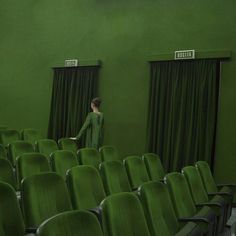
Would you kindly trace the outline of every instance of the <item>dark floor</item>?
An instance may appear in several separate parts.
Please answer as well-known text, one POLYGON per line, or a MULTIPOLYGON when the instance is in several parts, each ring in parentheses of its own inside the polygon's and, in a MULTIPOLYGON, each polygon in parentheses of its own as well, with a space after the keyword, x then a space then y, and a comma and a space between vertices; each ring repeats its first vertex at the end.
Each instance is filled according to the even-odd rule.
POLYGON ((231 226, 230 228, 226 228, 224 232, 220 235, 223 236, 235 236, 236 222, 236 208, 233 208, 232 210, 232 214, 227 224, 231 226))

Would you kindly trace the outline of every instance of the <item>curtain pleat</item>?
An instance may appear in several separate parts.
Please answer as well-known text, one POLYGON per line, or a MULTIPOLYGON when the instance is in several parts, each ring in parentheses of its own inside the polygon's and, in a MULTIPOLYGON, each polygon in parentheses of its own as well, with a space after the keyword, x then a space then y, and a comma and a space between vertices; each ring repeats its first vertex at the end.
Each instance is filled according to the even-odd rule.
MULTIPOLYGON (((78 133, 82 125, 85 120, 87 114, 90 110, 90 103, 93 97, 96 97, 97 93, 98 77, 99 67, 95 66, 90 66, 88 67, 55 68, 54 71, 53 84, 50 115, 48 130, 48 137, 57 140, 63 137, 67 137, 74 136, 78 133)), ((85 143, 85 136, 80 141, 79 146, 83 146, 85 143)))
POLYGON ((147 145, 148 151, 157 153, 161 156, 164 167, 168 171, 178 171, 184 166, 193 164, 198 160, 206 160, 211 166, 213 162, 213 155, 215 136, 219 83, 219 64, 218 60, 212 60, 207 60, 182 61, 160 62, 155 62, 151 63, 151 73, 149 106, 148 129, 147 145))

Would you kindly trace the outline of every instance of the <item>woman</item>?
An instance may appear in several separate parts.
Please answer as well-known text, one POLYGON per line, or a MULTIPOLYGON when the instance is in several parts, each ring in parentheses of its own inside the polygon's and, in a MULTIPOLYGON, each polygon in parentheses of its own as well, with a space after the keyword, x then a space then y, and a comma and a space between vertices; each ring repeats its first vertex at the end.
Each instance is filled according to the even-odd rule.
POLYGON ((104 119, 103 113, 100 112, 99 109, 101 103, 101 99, 99 98, 94 98, 91 103, 91 110, 92 108, 93 112, 91 112, 87 115, 86 120, 81 129, 79 133, 76 137, 71 137, 71 139, 75 140, 79 140, 86 130, 86 147, 90 147, 98 149, 102 144, 103 137, 103 133, 104 119))

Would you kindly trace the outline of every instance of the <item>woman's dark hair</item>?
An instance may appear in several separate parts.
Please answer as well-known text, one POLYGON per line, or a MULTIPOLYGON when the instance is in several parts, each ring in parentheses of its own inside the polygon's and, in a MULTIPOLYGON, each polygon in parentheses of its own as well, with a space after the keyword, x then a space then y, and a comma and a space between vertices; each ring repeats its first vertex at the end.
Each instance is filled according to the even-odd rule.
POLYGON ((101 98, 97 97, 93 99, 92 98, 92 103, 98 108, 99 108, 102 101, 101 102, 101 98))

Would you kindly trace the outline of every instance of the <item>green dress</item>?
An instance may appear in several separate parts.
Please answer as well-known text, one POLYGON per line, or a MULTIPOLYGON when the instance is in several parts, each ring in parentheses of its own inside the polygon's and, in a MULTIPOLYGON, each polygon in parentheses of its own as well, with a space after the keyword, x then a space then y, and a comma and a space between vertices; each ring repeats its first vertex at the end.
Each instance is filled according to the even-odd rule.
POLYGON ((91 112, 87 115, 86 120, 81 129, 79 133, 76 137, 76 138, 78 141, 85 132, 86 130, 86 147, 90 147, 98 149, 101 145, 102 146, 103 137, 104 121, 104 117, 103 113, 97 113, 91 112))

